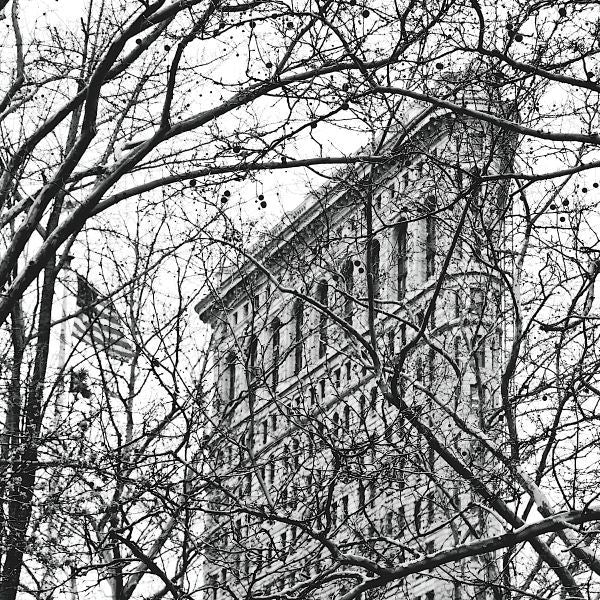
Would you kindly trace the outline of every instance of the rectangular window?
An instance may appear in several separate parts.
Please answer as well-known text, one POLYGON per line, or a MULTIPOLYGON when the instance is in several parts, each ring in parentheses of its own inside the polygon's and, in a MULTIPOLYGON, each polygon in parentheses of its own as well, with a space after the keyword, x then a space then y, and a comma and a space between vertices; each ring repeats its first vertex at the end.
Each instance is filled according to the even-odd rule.
POLYGON ((462 600, 462 593, 461 584, 457 582, 454 582, 453 587, 453 591, 452 600, 462 600))
POLYGON ((262 422, 262 438, 263 444, 266 444, 268 440, 268 421, 266 420, 262 422))
MULTIPOLYGON (((319 357, 323 357, 326 353, 327 347, 327 337, 328 317, 325 312, 321 312, 319 316, 319 349, 318 353, 319 357)), ((320 304, 325 307, 328 307, 328 284, 325 280, 321 280, 317 287, 317 299, 320 304)))
POLYGON ((410 179, 410 176, 408 171, 406 171, 402 176, 402 190, 405 191, 408 187, 410 179))
POLYGON ((320 380, 319 385, 320 398, 322 401, 325 397, 326 384, 325 380, 320 380))
POLYGON ((429 493, 427 497, 428 507, 427 505, 427 510, 428 522, 430 525, 434 522, 435 512, 435 506, 434 495, 433 493, 429 493))
POLYGON ((230 354, 227 360, 227 396, 228 400, 232 401, 235 397, 236 385, 236 371, 235 356, 232 354, 230 354))
MULTIPOLYGON (((407 222, 405 219, 397 226, 397 300, 403 300, 406 294, 407 274, 408 271, 407 266, 407 222)), ((401 218, 405 218, 402 214, 401 218)))
POLYGON ((370 400, 371 408, 374 412, 375 411, 377 407, 378 388, 374 386, 374 387, 371 388, 370 395, 370 400))
POLYGON ((303 338, 303 330, 304 310, 302 301, 297 300, 294 305, 294 341, 295 345, 294 354, 294 374, 299 374, 302 368, 303 358, 303 348, 302 344, 303 338))
POLYGON ((475 336, 473 339, 473 355, 476 362, 477 367, 482 368, 486 368, 486 356, 485 339, 480 336, 475 336))
POLYGON ((396 335, 395 331, 389 331, 387 337, 387 351, 390 357, 394 356, 396 351, 395 347, 395 343, 396 335))
POLYGON ((270 485, 274 485, 275 481, 275 464, 273 459, 271 459, 269 463, 269 475, 270 485))
POLYGON ((281 551, 284 556, 287 552, 287 535, 284 531, 284 533, 282 533, 280 537, 281 545, 281 551))
POLYGON ((462 259, 464 257, 465 251, 465 241, 462 234, 461 234, 457 241, 456 248, 456 253, 458 260, 462 259))
POLYGON ((401 535, 406 525, 405 512, 404 506, 401 503, 398 508, 397 517, 397 523, 399 536, 401 535))
POLYGON ((258 353, 258 339, 256 335, 252 333, 250 340, 248 348, 248 354, 249 374, 252 381, 256 376, 256 372, 258 353))
POLYGON ((361 420, 365 417, 366 413, 366 406, 365 397, 362 393, 359 398, 359 416, 361 420))
POLYGON ((414 522, 415 528, 418 534, 420 534, 421 526, 421 521, 422 499, 420 498, 415 501, 414 506, 414 522))
POLYGON ((252 402, 255 398, 258 375, 257 365, 258 351, 258 339, 256 335, 252 333, 250 340, 248 350, 247 375, 249 383, 249 400, 252 402))
POLYGON ((428 279, 434 276, 435 272, 436 240, 436 218, 434 214, 436 207, 436 201, 435 197, 431 196, 427 200, 425 208, 427 212, 425 219, 426 223, 425 261, 426 263, 426 278, 428 279))
POLYGON ((471 414, 478 414, 479 412, 480 399, 479 398, 479 389, 477 384, 470 384, 470 394, 469 398, 470 402, 470 410, 471 414))
POLYGON ((280 354, 281 332, 281 322, 279 318, 274 318, 271 324, 272 334, 272 381, 271 381, 273 390, 275 390, 279 382, 279 370, 280 354))
POLYGON ((375 480, 371 480, 369 483, 369 505, 372 509, 374 506, 376 495, 377 484, 375 480))
POLYGON ((419 327, 421 327, 424 321, 424 315, 425 315, 424 311, 420 310, 416 312, 415 318, 416 316, 416 325, 419 327))
POLYGON ((458 486, 457 486, 453 488, 452 496, 452 500, 454 504, 454 507, 458 509, 459 511, 461 508, 461 503, 460 490, 458 486))
POLYGON ((381 290, 380 269, 380 243, 377 239, 373 239, 371 245, 371 252, 369 268, 369 274, 371 278, 374 298, 379 298, 381 290))
POLYGON ((471 310, 480 313, 483 308, 485 300, 485 292, 481 287, 477 286, 472 286, 469 291, 469 295, 471 300, 471 310))
POLYGON ((354 289, 354 264, 353 260, 346 260, 342 271, 342 275, 344 279, 345 288, 344 305, 344 318, 348 324, 352 325, 353 317, 353 299, 352 297, 354 289))
POLYGON ((430 347, 428 351, 428 383, 431 387, 433 385, 435 376, 435 350, 430 347))
POLYGON ((500 348, 500 341, 499 336, 493 334, 491 341, 491 364, 492 368, 496 368, 499 364, 500 348))
POLYGON ((393 536, 394 520, 394 513, 390 510, 388 510, 385 515, 384 528, 385 535, 389 536, 393 536))
POLYGON ((211 574, 209 577, 209 585, 211 588, 211 594, 212 600, 216 600, 217 599, 218 589, 218 576, 216 575, 211 574))
POLYGON ((389 444, 393 444, 394 440, 394 429, 393 425, 389 425, 385 428, 384 432, 384 436, 386 440, 389 444))

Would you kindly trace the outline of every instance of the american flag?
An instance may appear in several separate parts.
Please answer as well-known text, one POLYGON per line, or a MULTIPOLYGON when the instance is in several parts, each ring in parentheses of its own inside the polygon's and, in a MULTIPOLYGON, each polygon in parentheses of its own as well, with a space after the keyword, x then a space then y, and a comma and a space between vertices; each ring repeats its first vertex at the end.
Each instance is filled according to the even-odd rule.
POLYGON ((130 361, 133 356, 133 348, 131 344, 126 338, 123 331, 123 325, 112 302, 105 300, 100 300, 101 294, 82 276, 77 273, 77 307, 81 309, 73 325, 73 331, 76 336, 99 351, 105 351, 108 355, 123 361, 130 361))

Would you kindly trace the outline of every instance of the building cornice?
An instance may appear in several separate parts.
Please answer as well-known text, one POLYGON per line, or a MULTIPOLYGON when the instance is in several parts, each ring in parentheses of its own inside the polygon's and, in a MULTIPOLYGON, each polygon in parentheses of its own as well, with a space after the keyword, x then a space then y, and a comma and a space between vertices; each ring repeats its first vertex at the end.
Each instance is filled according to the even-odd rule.
MULTIPOLYGON (((308 195, 302 203, 288 213, 269 231, 263 235, 263 242, 260 241, 247 252, 257 260, 263 260, 274 255, 284 247, 296 236, 307 230, 324 212, 323 197, 328 196, 327 210, 331 210, 336 204, 346 196, 348 188, 339 181, 333 184, 329 182, 308 195)), ((396 162, 400 157, 399 149, 408 145, 418 137, 425 138, 425 132, 431 133, 433 123, 454 115, 449 111, 430 108, 413 113, 406 121, 399 125, 383 146, 379 154, 384 160, 373 163, 364 163, 336 172, 337 180, 347 172, 352 174, 358 181, 364 180, 375 167, 396 162)), ((257 276, 257 268, 255 262, 248 260, 216 286, 214 291, 201 299, 194 308, 203 322, 210 323, 212 310, 218 299, 224 299, 243 281, 248 281, 248 277, 257 276)), ((441 137, 443 133, 440 127, 436 132, 436 137, 441 137)), ((365 148, 361 148, 355 155, 361 155, 365 148)), ((428 140, 430 146, 436 141, 428 140)))

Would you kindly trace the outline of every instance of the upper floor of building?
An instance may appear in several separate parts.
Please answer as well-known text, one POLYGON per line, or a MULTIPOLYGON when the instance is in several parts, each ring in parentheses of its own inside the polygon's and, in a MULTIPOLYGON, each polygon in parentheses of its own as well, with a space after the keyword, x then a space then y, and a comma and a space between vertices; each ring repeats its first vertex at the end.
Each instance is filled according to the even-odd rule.
MULTIPOLYGON (((232 251, 227 272, 195 309, 215 330, 213 350, 216 366, 216 404, 220 411, 244 398, 233 420, 243 420, 248 403, 268 405, 273 394, 292 397, 299 383, 309 395, 324 396, 324 388, 335 387, 344 375, 349 382, 355 373, 391 368, 402 346, 423 327, 425 334, 409 364, 417 382, 429 374, 429 385, 433 385, 438 364, 445 363, 444 354, 454 356, 463 367, 479 358, 479 370, 498 365, 501 348, 502 271, 507 260, 504 224, 509 206, 506 183, 493 177, 504 170, 511 159, 506 135, 482 124, 435 112, 420 117, 409 133, 402 130, 380 146, 373 162, 335 174, 329 184, 319 189, 252 248, 232 251), (368 343, 376 351, 378 366, 365 348, 368 343)), ((468 385, 479 385, 473 368, 468 385)), ((438 387, 446 382, 441 370, 437 376, 438 387)))

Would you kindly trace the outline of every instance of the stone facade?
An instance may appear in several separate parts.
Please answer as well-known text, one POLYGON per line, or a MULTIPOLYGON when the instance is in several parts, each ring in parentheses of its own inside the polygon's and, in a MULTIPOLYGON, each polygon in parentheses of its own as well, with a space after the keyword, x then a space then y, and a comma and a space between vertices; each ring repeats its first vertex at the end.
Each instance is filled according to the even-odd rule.
POLYGON ((342 172, 286 218, 252 252, 257 262, 239 254, 216 291, 197 306, 198 313, 216 332, 213 350, 216 371, 209 476, 217 481, 208 501, 207 596, 216 600, 238 597, 302 597, 306 592, 325 599, 351 595, 359 583, 380 582, 364 594, 423 599, 485 597, 498 579, 498 561, 492 555, 386 582, 368 565, 393 566, 458 544, 493 528, 465 482, 440 461, 403 414, 386 400, 402 348, 421 330, 424 334, 405 357, 396 392, 441 440, 492 482, 484 453, 463 441, 452 414, 496 437, 503 435, 498 413, 498 368, 502 357, 501 282, 490 261, 502 262, 504 187, 479 184, 473 173, 494 173, 503 168, 497 139, 489 129, 434 112, 381 145, 381 161, 342 172), (363 566, 344 566, 343 553, 364 557, 363 566))

